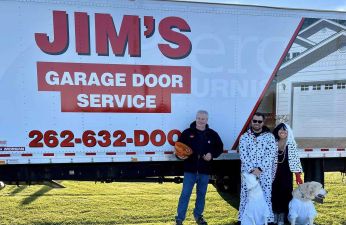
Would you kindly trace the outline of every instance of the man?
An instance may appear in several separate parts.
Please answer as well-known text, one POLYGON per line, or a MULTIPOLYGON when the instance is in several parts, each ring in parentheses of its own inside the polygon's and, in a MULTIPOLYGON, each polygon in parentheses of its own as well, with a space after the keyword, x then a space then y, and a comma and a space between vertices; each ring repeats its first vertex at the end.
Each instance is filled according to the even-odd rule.
POLYGON ((178 140, 179 141, 189 146, 193 152, 184 162, 184 175, 183 186, 177 209, 176 224, 178 225, 182 225, 185 219, 189 201, 195 183, 197 184, 196 193, 196 200, 193 214, 197 224, 202 225, 207 225, 207 223, 203 217, 203 213, 205 204, 205 200, 211 167, 211 162, 213 158, 217 158, 223 151, 223 144, 218 134, 214 130, 210 129, 207 123, 208 121, 208 112, 203 110, 197 111, 196 120, 190 126, 190 128, 184 130, 178 140))
MULTIPOLYGON (((241 165, 241 172, 251 173, 257 176, 264 193, 265 198, 270 212, 268 220, 271 224, 274 220, 271 201, 271 194, 275 164, 275 156, 277 151, 277 147, 274 136, 266 126, 264 126, 264 121, 265 117, 262 113, 256 112, 252 118, 250 128, 241 136, 239 146, 241 165)), ((242 179, 241 184, 241 191, 239 213, 238 220, 240 225, 242 220, 244 211, 247 203, 248 192, 245 184, 242 179)))

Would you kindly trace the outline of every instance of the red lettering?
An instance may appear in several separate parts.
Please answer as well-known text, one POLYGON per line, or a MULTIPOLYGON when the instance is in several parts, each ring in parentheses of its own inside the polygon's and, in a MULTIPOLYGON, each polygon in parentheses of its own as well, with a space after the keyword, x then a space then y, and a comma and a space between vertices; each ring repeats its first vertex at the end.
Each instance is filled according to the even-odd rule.
POLYGON ((134 133, 134 142, 135 146, 146 146, 149 142, 149 134, 144 130, 135 130, 134 133))
POLYGON ((62 147, 73 147, 75 146, 73 142, 74 138, 74 135, 72 131, 68 130, 65 130, 61 132, 60 137, 63 138, 64 138, 60 145, 62 147))
POLYGON ((150 139, 151 143, 155 146, 160 146, 164 145, 166 141, 166 137, 165 133, 161 130, 157 129, 159 130, 154 130, 150 135, 150 139), (157 137, 159 138, 157 141, 157 137))
POLYGON ((167 139, 170 145, 174 146, 176 141, 178 140, 178 138, 181 134, 181 132, 179 130, 175 129, 170 131, 169 132, 167 136, 167 139), (173 140, 174 136, 176 136, 176 140, 173 140))
POLYGON ((87 13, 79 12, 75 12, 75 23, 76 49, 77 53, 80 54, 86 55, 90 54, 90 38, 89 21, 89 17, 87 13))
POLYGON ((56 55, 64 53, 67 49, 69 44, 68 29, 68 17, 65 11, 53 11, 53 23, 54 37, 54 41, 50 42, 49 39, 48 35, 44 33, 35 33, 35 40, 38 47, 44 52, 48 54, 56 55))
POLYGON ((43 136, 42 132, 41 132, 37 130, 32 130, 31 132, 30 130, 29 137, 31 138, 35 138, 29 143, 29 147, 43 147, 43 143, 42 142, 43 136))
POLYGON ((151 37, 154 34, 155 30, 155 21, 154 17, 150 16, 144 16, 144 24, 146 28, 146 29, 144 33, 144 34, 146 37, 147 38, 151 37))
POLYGON ((184 19, 177 17, 168 17, 160 21, 159 27, 159 31, 161 36, 167 41, 174 44, 178 45, 178 48, 173 48, 168 44, 158 44, 158 46, 163 55, 169 58, 176 59, 188 57, 187 56, 191 53, 192 45, 188 37, 180 33, 173 30, 174 27, 180 30, 180 31, 189 32, 191 31, 190 27, 184 19))
POLYGON ((87 147, 95 147, 97 143, 97 141, 95 137, 95 135, 96 135, 94 131, 90 130, 85 130, 87 131, 83 132, 82 138, 83 144, 87 147))
POLYGON ((45 143, 47 147, 53 148, 58 146, 59 142, 58 138, 56 136, 58 135, 56 131, 53 130, 49 130, 44 133, 44 143, 45 143))
POLYGON ((114 131, 113 136, 115 138, 116 138, 114 142, 113 141, 113 146, 115 147, 122 146, 126 146, 126 144, 125 140, 126 136, 125 132, 121 130, 116 130, 118 131, 114 131))
POLYGON ((98 136, 102 137, 103 139, 103 141, 99 140, 98 143, 101 147, 107 147, 111 145, 111 137, 110 133, 106 130, 102 130, 98 132, 98 136))
MULTIPOLYGON (((111 46, 111 50, 115 56, 124 56, 126 48, 128 53, 131 57, 141 57, 141 35, 140 31, 141 25, 139 16, 133 15, 124 15, 119 30, 115 25, 111 14, 95 13, 95 47, 97 55, 105 56, 109 56, 109 43, 111 46)), ((179 59, 187 57, 190 53, 192 49, 192 45, 190 39, 182 32, 191 32, 191 28, 185 20, 179 17, 166 17, 159 22, 159 32, 161 36, 167 43, 159 43, 158 47, 162 54, 167 57, 173 59, 179 59)), ((63 54, 68 49, 69 43, 69 33, 68 14, 64 11, 53 11, 53 37, 49 37, 48 33, 35 33, 35 40, 38 47, 44 52, 48 54, 55 55, 63 54)), ((89 16, 86 12, 74 12, 75 39, 76 53, 83 55, 91 55, 91 50, 90 25, 89 16)), ((150 38, 155 33, 155 19, 151 16, 144 16, 144 25, 146 28, 144 34, 146 38, 150 38)))
POLYGON ((128 45, 128 52, 130 56, 136 57, 140 56, 140 28, 139 17, 135 16, 125 15, 123 18, 120 30, 118 34, 114 25, 112 16, 108 14, 104 14, 96 13, 95 16, 96 48, 96 52, 100 55, 109 55, 109 51, 108 42, 110 42, 112 49, 114 54, 118 56, 123 56, 125 51, 126 46, 128 45))

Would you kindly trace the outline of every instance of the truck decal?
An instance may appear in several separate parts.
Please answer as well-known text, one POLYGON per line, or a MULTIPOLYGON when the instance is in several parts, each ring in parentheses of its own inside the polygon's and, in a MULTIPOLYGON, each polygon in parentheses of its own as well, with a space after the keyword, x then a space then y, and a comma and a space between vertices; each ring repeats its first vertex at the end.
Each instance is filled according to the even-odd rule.
POLYGON ((252 114, 258 110, 266 114, 269 128, 282 121, 289 123, 298 138, 297 143, 301 149, 315 149, 311 152, 302 150, 302 157, 329 156, 344 156, 344 149, 346 145, 346 125, 344 117, 346 108, 345 43, 346 17, 344 13, 281 9, 260 7, 166 1, 116 1, 105 0, 85 2, 79 1, 31 1, 0 1, 0 24, 4 32, 0 44, 1 49, 0 86, 0 156, 3 164, 26 164, 154 161, 177 162, 173 152, 173 146, 180 133, 194 121, 196 111, 203 109, 209 112, 209 126, 218 132, 224 143, 225 148, 220 160, 238 159, 236 150, 238 137, 247 127, 252 114))

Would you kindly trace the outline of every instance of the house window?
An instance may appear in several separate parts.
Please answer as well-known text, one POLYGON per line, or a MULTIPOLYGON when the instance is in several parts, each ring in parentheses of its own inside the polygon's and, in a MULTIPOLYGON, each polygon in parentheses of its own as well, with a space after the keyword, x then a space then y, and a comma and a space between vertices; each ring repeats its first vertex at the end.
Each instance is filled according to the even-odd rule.
POLYGON ((333 84, 325 84, 325 90, 332 90, 333 88, 333 84))
POLYGON ((339 51, 342 53, 346 53, 346 46, 341 46, 343 47, 339 48, 339 51))
POLYGON ((286 53, 288 54, 286 55, 283 62, 289 61, 290 59, 290 53, 286 53))
POLYGON ((346 89, 346 83, 337 83, 337 89, 346 89))
POLYGON ((309 85, 301 85, 301 91, 308 91, 309 89, 309 85))
POLYGON ((317 85, 313 85, 312 88, 314 90, 321 90, 321 84, 315 84, 317 85))
POLYGON ((293 52, 292 57, 292 58, 296 57, 301 53, 297 52, 293 52))

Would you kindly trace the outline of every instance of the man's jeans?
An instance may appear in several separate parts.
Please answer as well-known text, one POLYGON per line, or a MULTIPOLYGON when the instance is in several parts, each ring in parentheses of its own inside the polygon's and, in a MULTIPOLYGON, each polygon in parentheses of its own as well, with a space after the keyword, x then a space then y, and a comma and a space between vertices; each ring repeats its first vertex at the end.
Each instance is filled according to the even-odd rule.
POLYGON ((195 219, 198 219, 203 214, 205 203, 205 198, 209 181, 209 175, 203 174, 185 172, 184 175, 183 183, 183 187, 181 195, 179 199, 176 220, 181 222, 185 220, 188 205, 193 188, 195 183, 197 183, 196 190, 196 197, 195 208, 193 212, 195 219))

